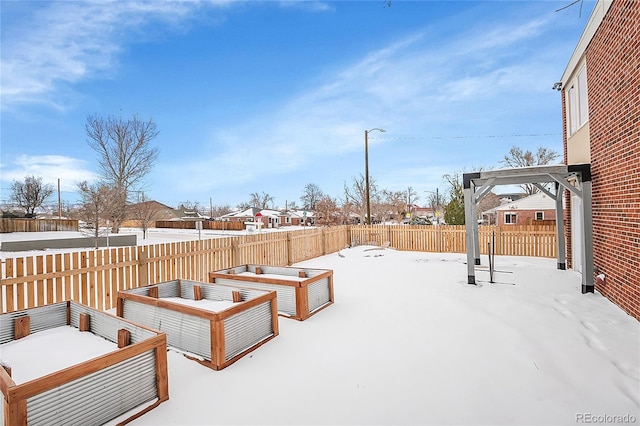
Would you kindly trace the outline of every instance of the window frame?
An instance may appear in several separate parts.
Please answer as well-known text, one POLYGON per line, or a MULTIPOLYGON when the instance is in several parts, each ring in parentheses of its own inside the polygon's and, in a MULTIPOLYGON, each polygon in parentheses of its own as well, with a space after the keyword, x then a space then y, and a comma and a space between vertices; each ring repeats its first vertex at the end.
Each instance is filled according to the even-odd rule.
POLYGON ((504 215, 504 223, 508 225, 515 225, 517 222, 517 214, 513 212, 505 212, 504 215), (509 220, 506 219, 509 218, 509 220))
POLYGON ((588 87, 586 63, 583 63, 575 75, 570 81, 569 87, 566 93, 566 101, 567 107, 566 115, 568 136, 572 136, 582 128, 589 120, 588 91, 588 87))

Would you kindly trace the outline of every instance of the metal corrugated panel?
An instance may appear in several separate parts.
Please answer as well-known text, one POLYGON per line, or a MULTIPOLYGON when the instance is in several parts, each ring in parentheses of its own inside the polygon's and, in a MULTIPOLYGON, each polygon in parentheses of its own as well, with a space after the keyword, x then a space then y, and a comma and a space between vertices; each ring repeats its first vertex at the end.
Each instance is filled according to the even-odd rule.
POLYGON ((115 365, 47 391, 27 399, 27 417, 29 426, 46 425, 77 425, 81 426, 100 425, 113 419, 140 405, 157 398, 155 355, 155 350, 150 350, 133 358, 126 360, 115 365))
POLYGON ((221 288, 210 288, 210 284, 201 282, 188 280, 181 280, 181 292, 179 297, 186 299, 194 300, 194 295, 193 286, 200 286, 204 297, 211 300, 232 300, 231 291, 227 289, 221 288))
POLYGON ((203 318, 185 314, 172 310, 153 306, 125 299, 123 306, 123 316, 124 318, 156 330, 164 331, 167 335, 167 344, 174 347, 200 356, 211 361, 211 340, 210 321, 203 318))
POLYGON ((261 266, 262 273, 269 274, 298 277, 299 272, 305 269, 290 267, 266 266, 261 266))
POLYGON ((272 324, 271 300, 230 317, 224 320, 225 342, 225 362, 247 349, 253 346, 274 334, 272 324))
POLYGON ((179 280, 174 280, 157 285, 158 289, 158 298, 169 297, 179 297, 180 289, 181 286, 179 280))
POLYGON ((308 297, 309 311, 310 313, 330 302, 330 293, 329 280, 330 279, 326 278, 313 283, 308 286, 308 297))
MULTIPOLYGON (((241 287, 234 287, 211 284, 207 284, 202 286, 203 297, 209 300, 222 300, 233 301, 232 291, 238 291, 241 293, 243 301, 247 301, 261 296, 267 293, 266 291, 241 287)), ((235 282, 230 284, 236 284, 235 282)))
POLYGON ((31 334, 41 331, 61 326, 66 325, 66 302, 61 302, 53 304, 4 314, 0 315, 0 345, 8 342, 14 340, 14 320, 20 317, 29 316, 31 334))
POLYGON ((127 329, 130 333, 130 342, 135 343, 158 335, 151 331, 126 322, 121 319, 90 308, 81 304, 71 303, 70 321, 70 325, 79 328, 79 317, 80 313, 87 313, 90 317, 90 331, 95 334, 113 342, 117 342, 118 329, 127 329))
POLYGON ((216 278, 216 283, 227 285, 233 285, 241 287, 270 291, 276 291, 277 295, 277 303, 278 311, 287 315, 292 316, 296 316, 296 302, 295 287, 291 286, 272 284, 253 282, 247 282, 235 279, 216 278))
POLYGON ((233 288, 219 286, 219 285, 206 284, 201 286, 202 290, 203 297, 209 300, 224 300, 229 301, 233 300, 232 294, 233 288))
POLYGON ((178 292, 179 282, 176 280, 153 285, 135 288, 121 291, 124 293, 128 293, 146 296, 150 288, 157 287, 158 289, 158 297, 178 297, 178 292))

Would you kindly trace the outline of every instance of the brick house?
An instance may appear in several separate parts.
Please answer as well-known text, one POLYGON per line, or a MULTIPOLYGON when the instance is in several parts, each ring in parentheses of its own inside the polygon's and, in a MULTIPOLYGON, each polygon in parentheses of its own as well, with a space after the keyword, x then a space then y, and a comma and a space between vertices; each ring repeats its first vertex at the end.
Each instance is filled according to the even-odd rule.
MULTIPOLYGON (((632 0, 598 0, 584 31, 560 81, 554 87, 561 91, 563 118, 564 160, 567 165, 590 164, 592 189, 594 282, 597 290, 635 318, 640 319, 640 8, 640 2, 632 0)), ((565 216, 568 265, 578 270, 581 259, 578 228, 580 219, 576 213, 580 208, 579 199, 567 193, 565 216)))
POLYGON ((495 208, 483 213, 483 215, 493 215, 496 219, 497 225, 529 225, 537 222, 546 223, 551 220, 555 221, 555 200, 541 192, 536 193, 536 194, 503 204, 495 208))

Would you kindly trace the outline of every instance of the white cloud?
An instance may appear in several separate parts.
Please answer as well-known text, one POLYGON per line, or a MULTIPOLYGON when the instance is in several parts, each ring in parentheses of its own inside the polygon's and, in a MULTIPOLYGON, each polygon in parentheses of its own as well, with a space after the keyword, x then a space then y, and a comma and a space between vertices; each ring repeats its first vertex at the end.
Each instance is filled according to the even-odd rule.
MULTIPOLYGON (((2 78, 2 89, 3 93, 2 108, 10 108, 16 105, 38 103, 64 109, 66 100, 55 95, 67 85, 98 76, 109 76, 117 71, 119 53, 130 32, 138 31, 148 22, 155 19, 163 21, 173 28, 183 25, 186 19, 201 3, 194 1, 168 2, 164 1, 144 2, 128 1, 72 2, 59 1, 38 3, 31 11, 30 19, 23 19, 15 23, 3 21, 2 78)), ((208 2, 222 7, 229 2, 208 2)))
POLYGON ((13 181, 22 181, 27 176, 32 176, 41 177, 44 183, 56 185, 60 178, 61 191, 75 191, 77 183, 84 180, 91 181, 96 179, 97 177, 94 173, 88 170, 86 161, 70 157, 58 155, 43 155, 39 156, 25 155, 21 155, 11 164, 8 170, 4 164, 2 168, 2 181, 9 183, 13 181))

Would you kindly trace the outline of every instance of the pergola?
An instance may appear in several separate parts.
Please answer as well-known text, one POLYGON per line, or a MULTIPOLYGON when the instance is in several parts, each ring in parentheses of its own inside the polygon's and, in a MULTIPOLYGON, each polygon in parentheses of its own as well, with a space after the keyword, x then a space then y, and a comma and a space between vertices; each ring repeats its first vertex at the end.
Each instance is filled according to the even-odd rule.
POLYGON ((594 292, 593 275, 594 275, 593 258, 592 201, 591 177, 590 164, 579 164, 577 165, 562 165, 540 166, 495 170, 467 173, 463 174, 467 254, 468 284, 476 284, 475 275, 475 265, 480 265, 480 248, 478 231, 477 206, 481 199, 491 191, 496 185, 509 185, 532 184, 540 190, 555 200, 556 204, 557 252, 557 267, 562 270, 566 269, 566 251, 564 235, 563 195, 565 189, 582 199, 581 226, 579 231, 582 235, 582 293, 594 292), (554 183, 555 193, 545 187, 548 183, 554 183))

